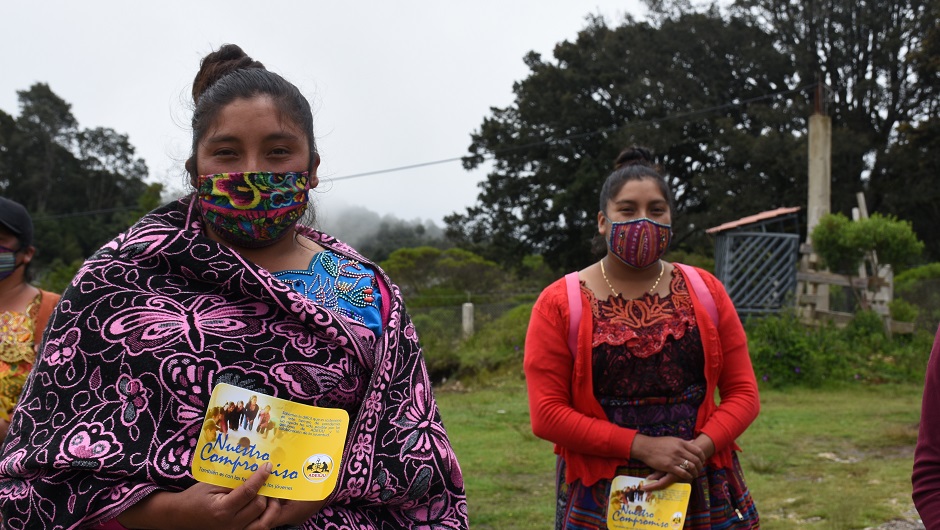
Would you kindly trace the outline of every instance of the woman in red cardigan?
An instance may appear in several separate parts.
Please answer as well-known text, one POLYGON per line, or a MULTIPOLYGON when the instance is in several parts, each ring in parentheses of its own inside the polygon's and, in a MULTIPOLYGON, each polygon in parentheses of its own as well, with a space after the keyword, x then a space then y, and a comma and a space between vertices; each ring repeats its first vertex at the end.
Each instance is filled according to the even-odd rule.
POLYGON ((559 456, 556 525, 558 529, 606 528, 611 480, 620 475, 648 478, 644 491, 664 488, 675 482, 690 482, 692 489, 684 528, 759 528, 759 518, 735 453, 737 440, 759 412, 758 390, 742 325, 724 288, 716 278, 703 270, 685 271, 661 259, 671 239, 671 195, 664 179, 655 169, 650 152, 640 147, 623 150, 601 191, 598 229, 608 248, 602 260, 579 271, 581 312, 575 353, 568 348, 569 304, 564 278, 545 288, 534 306, 526 338, 524 367, 527 378, 533 433, 554 443, 559 456), (721 402, 716 404, 716 388, 721 402))

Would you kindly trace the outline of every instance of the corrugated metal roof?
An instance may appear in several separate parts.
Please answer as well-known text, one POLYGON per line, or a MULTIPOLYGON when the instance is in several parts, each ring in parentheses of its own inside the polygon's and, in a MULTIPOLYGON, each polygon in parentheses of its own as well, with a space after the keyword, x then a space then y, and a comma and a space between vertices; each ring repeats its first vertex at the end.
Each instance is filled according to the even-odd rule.
POLYGON ((737 220, 725 223, 718 226, 706 229, 706 233, 713 234, 723 231, 743 226, 765 220, 800 211, 801 207, 782 207, 774 210, 767 211, 741 218, 737 220))

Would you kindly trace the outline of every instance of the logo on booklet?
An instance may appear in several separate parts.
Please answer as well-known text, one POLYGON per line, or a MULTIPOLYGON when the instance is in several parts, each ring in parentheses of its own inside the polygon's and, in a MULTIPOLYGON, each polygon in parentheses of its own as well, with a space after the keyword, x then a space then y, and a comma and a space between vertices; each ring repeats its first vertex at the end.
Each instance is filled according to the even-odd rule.
POLYGON ((329 478, 333 470, 333 460, 329 455, 323 454, 316 454, 309 457, 304 461, 303 468, 303 473, 306 479, 313 483, 320 483, 329 478))

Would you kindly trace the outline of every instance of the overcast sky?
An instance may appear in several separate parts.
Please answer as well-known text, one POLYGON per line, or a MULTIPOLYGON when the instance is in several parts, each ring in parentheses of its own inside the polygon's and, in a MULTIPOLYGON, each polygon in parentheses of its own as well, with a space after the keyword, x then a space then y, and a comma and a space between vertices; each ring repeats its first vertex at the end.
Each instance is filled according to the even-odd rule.
POLYGON ((316 206, 324 213, 353 204, 408 220, 430 220, 439 224, 444 216, 474 204, 485 169, 467 173, 458 162, 343 180, 343 176, 465 156, 471 135, 493 107, 505 107, 513 101, 512 84, 528 75, 521 58, 531 49, 549 57, 556 42, 575 39, 588 14, 600 14, 616 25, 628 14, 640 19, 645 11, 640 0, 513 0, 357 2, 298 1, 294 2, 226 0, 137 2, 55 0, 39 2, 3 2, 0 6, 0 110, 19 115, 16 91, 44 81, 71 106, 81 128, 108 127, 127 135, 150 169, 150 179, 182 191, 184 180, 182 162, 189 153, 190 88, 201 57, 223 43, 238 43, 248 54, 296 84, 313 103, 317 140, 322 159, 316 206))

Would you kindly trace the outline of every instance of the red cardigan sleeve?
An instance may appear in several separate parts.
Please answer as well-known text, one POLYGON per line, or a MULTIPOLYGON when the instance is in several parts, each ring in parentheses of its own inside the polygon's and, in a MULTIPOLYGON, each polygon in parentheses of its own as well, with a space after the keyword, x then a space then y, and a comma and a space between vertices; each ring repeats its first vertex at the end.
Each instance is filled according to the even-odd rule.
POLYGON ((913 501, 924 523, 927 528, 940 528, 940 327, 937 334, 928 363, 923 394, 920 427, 915 453, 912 478, 913 488, 913 501))
POLYGON ((720 354, 711 358, 718 359, 717 387, 720 401, 715 411, 706 418, 700 430, 711 438, 718 453, 727 448, 733 448, 735 441, 757 417, 760 408, 758 388, 748 349, 746 335, 740 320, 729 296, 719 281, 707 272, 701 271, 713 296, 719 314, 719 322, 709 326, 712 342, 711 348, 720 348, 720 354))
MULTIPOLYGON (((603 457, 628 459, 636 431, 620 427, 603 418, 592 417, 573 408, 572 385, 574 360, 567 344, 568 322, 567 300, 562 279, 544 290, 533 308, 525 341, 524 368, 527 382, 532 429, 535 435, 578 453, 603 457)), ((588 312, 582 319, 582 327, 590 320, 588 312)))

